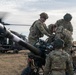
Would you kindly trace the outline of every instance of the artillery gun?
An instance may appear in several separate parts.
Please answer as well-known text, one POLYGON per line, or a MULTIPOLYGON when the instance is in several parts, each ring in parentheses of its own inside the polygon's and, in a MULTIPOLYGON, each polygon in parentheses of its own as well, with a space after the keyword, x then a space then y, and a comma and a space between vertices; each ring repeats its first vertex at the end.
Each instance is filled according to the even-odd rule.
POLYGON ((28 49, 36 55, 40 55, 38 56, 42 57, 42 55, 41 51, 37 48, 31 45, 25 41, 14 34, 10 31, 5 28, 1 23, 0 25, 0 34, 1 32, 4 36, 5 37, 9 38, 10 39, 11 39, 16 42, 20 45, 28 49))
MULTIPOLYGON (((25 41, 14 34, 10 31, 6 29, 3 25, 0 24, 0 33, 4 34, 2 35, 5 35, 3 36, 8 38, 11 39, 16 42, 20 45, 26 48, 27 49, 29 49, 36 57, 35 56, 35 60, 37 56, 38 60, 36 60, 37 62, 42 61, 40 63, 35 65, 35 66, 41 68, 44 64, 45 66, 45 59, 46 57, 44 49, 46 49, 46 44, 47 43, 41 41, 40 39, 40 43, 41 42, 39 46, 38 41, 35 45, 35 47, 31 45, 25 41), (42 46, 41 45, 43 44, 43 49, 41 48, 42 46), (45 43, 45 46, 44 44, 45 43), (39 48, 36 48, 37 47, 39 48), (42 50, 42 51, 41 52, 41 50, 42 50), (44 52, 43 53, 43 51, 44 51, 44 52)), ((49 49, 53 47, 52 46, 47 45, 48 50, 49 49)), ((36 70, 37 70, 37 69, 36 68, 36 70)), ((37 71, 37 73, 38 73, 38 72, 37 71)))
POLYGON ((51 44, 49 44, 45 41, 41 39, 39 39, 34 45, 36 48, 40 50, 41 56, 36 55, 32 53, 29 53, 28 56, 28 66, 23 70, 21 75, 39 75, 43 74, 44 69, 43 68, 44 64, 45 66, 45 60, 48 53, 54 49, 53 46, 52 42, 51 44))
POLYGON ((20 45, 28 49, 29 50, 34 54, 33 58, 35 58, 36 59, 36 61, 39 61, 33 64, 35 64, 35 67, 34 70, 32 72, 28 72, 27 70, 32 70, 29 67, 25 69, 22 73, 22 75, 41 75, 39 74, 39 68, 42 68, 42 66, 44 66, 45 65, 45 59, 47 54, 46 49, 53 50, 53 44, 50 45, 46 44, 46 42, 43 41, 42 42, 40 41, 36 43, 35 46, 30 45, 30 44, 23 40, 23 39, 20 38, 14 34, 12 32, 8 30, 4 26, 0 24, 0 33, 3 33, 4 37, 6 37, 13 40, 13 41, 17 42, 20 45), (27 72, 32 74, 26 74, 27 72), (39 42, 41 42, 39 46, 39 42), (42 47, 41 45, 43 45, 42 47), (36 47, 38 47, 36 48, 36 47), (40 49, 42 49, 40 50, 40 49), (39 63, 37 64, 37 63, 39 63), (37 59, 38 58, 38 59, 37 59), (32 73, 33 72, 33 73, 32 73), (24 74, 25 73, 25 74, 24 74))

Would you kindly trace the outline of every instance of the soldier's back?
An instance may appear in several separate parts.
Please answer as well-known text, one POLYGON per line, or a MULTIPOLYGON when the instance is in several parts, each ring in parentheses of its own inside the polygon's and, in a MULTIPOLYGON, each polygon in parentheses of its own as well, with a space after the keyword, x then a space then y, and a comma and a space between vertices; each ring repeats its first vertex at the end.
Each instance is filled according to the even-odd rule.
POLYGON ((69 54, 62 50, 63 51, 59 50, 54 50, 56 51, 52 51, 50 54, 51 60, 52 60, 51 69, 52 72, 50 73, 53 75, 66 75, 66 72, 65 71, 67 67, 66 66, 66 61, 68 60, 69 54))

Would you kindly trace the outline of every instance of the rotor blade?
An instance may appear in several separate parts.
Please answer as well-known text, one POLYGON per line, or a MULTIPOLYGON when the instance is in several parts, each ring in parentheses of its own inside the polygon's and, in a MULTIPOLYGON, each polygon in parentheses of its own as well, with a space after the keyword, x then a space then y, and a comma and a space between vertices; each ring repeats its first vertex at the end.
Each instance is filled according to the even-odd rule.
POLYGON ((10 13, 6 12, 0 12, 0 23, 4 25, 8 25, 17 26, 30 26, 32 25, 24 24, 14 24, 6 23, 2 20, 5 18, 6 18, 6 16, 10 13))
POLYGON ((9 25, 20 26, 30 26, 32 25, 24 24, 11 24, 9 25))
POLYGON ((30 26, 32 25, 22 24, 13 24, 5 23, 2 25, 8 25, 12 26, 10 25, 15 26, 30 26))

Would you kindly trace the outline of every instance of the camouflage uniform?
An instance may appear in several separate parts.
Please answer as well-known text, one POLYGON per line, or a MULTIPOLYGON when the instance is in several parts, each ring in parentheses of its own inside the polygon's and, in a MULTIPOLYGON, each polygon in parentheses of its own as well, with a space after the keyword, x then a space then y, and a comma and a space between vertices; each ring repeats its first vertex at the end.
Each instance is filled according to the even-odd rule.
POLYGON ((45 41, 50 44, 52 44, 50 43, 54 41, 54 40, 56 28, 56 25, 55 24, 51 24, 49 25, 48 26, 48 31, 51 36, 52 37, 48 37, 45 41))
POLYGON ((70 55, 61 49, 57 50, 56 48, 55 50, 49 53, 46 59, 46 62, 44 71, 44 75, 66 75, 66 72, 64 71, 67 71, 69 75, 74 75, 73 70, 73 66, 72 61, 70 55))
POLYGON ((32 26, 31 25, 30 32, 28 38, 29 43, 33 45, 34 45, 39 38, 44 36, 44 34, 48 36, 50 36, 49 32, 48 34, 48 28, 47 30, 46 24, 41 22, 40 19, 36 21, 35 21, 32 26))
POLYGON ((66 29, 72 32, 73 32, 73 27, 71 23, 72 22, 67 22, 63 19, 61 19, 57 21, 56 24, 57 27, 62 26, 66 29))
POLYGON ((68 30, 64 28, 62 27, 64 26, 59 26, 56 31, 55 39, 58 38, 59 38, 63 39, 65 43, 64 46, 64 50, 69 53, 71 52, 72 44, 73 39, 72 36, 72 32, 71 32, 68 30))
MULTIPOLYGON (((67 38, 67 36, 65 36, 61 33, 63 33, 63 29, 60 33, 60 34, 56 32, 56 34, 58 37, 61 36, 62 36, 63 40, 65 41, 65 45, 64 49, 67 50, 67 51, 69 54, 72 47, 72 43, 73 39, 72 37, 73 29, 71 22, 67 22, 63 19, 59 20, 56 22, 56 24, 57 28, 61 27, 61 25, 64 29, 65 31, 65 29, 71 33, 70 35, 68 34, 66 34, 70 36, 70 37, 67 38), (60 36, 58 36, 58 35, 59 35, 60 36)), ((58 31, 59 30, 57 30, 57 31, 58 31)), ((66 33, 67 33, 67 32, 66 31, 66 33)))
POLYGON ((52 24, 48 25, 48 32, 51 34, 55 33, 56 27, 56 25, 55 24, 52 24))

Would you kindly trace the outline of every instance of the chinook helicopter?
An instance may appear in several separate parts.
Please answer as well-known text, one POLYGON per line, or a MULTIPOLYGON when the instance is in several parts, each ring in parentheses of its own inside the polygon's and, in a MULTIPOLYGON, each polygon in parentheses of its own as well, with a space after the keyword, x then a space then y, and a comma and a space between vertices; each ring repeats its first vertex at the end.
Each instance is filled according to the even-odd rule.
MULTIPOLYGON (((1 33, 0 36, 0 53, 6 53, 8 51, 13 50, 14 53, 18 53, 20 49, 21 50, 25 49, 25 48, 21 46, 16 42, 13 41, 13 40, 6 37, 1 33)), ((4 12, 0 12, 0 24, 1 24, 5 27, 9 25, 12 26, 12 25, 15 26, 29 26, 31 25, 19 24, 12 24, 6 23, 2 20, 7 16, 8 13, 4 12)), ((17 32, 13 30, 10 30, 10 32, 14 34, 25 41, 27 41, 26 36, 17 32)), ((0 29, 0 31, 1 31, 1 30, 0 29)))

